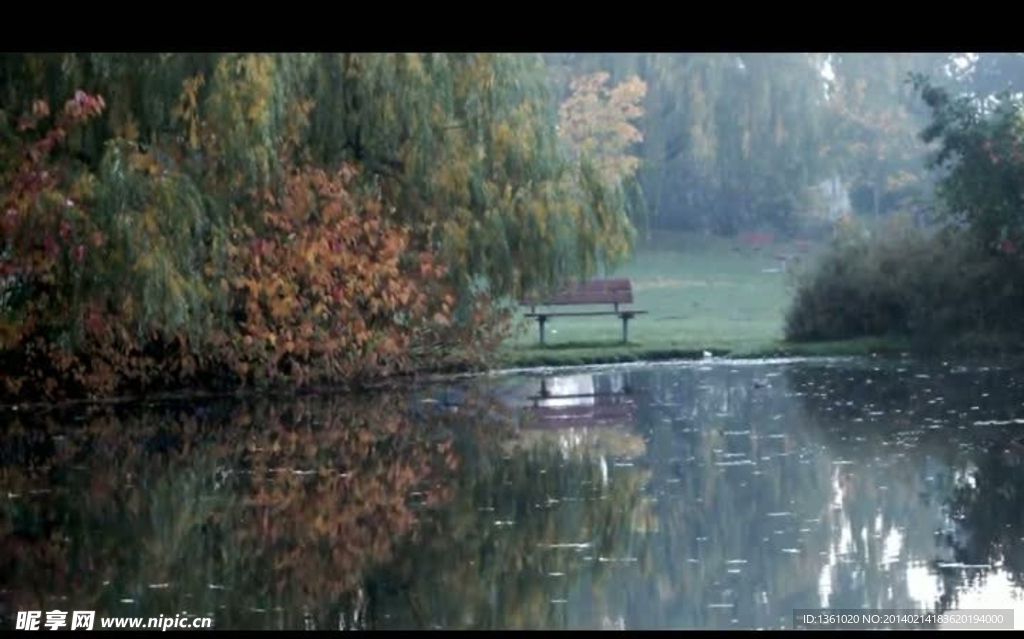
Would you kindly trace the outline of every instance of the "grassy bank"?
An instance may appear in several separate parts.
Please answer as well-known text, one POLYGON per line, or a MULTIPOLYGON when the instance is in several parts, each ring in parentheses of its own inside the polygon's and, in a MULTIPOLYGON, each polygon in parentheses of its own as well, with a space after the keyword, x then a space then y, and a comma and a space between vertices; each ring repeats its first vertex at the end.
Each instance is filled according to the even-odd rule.
POLYGON ((676 359, 699 359, 705 357, 705 352, 710 352, 712 356, 751 359, 777 357, 818 357, 874 355, 895 355, 907 352, 911 349, 905 340, 890 338, 861 338, 857 339, 803 343, 793 343, 780 340, 747 344, 737 342, 734 348, 691 349, 678 347, 662 347, 631 343, 626 345, 605 343, 568 343, 561 346, 542 348, 507 348, 502 354, 501 365, 512 368, 555 366, 580 366, 624 362, 657 361, 676 359))
MULTIPOLYGON (((657 242, 640 248, 631 262, 611 275, 631 278, 634 287, 635 307, 649 312, 630 321, 628 344, 621 343, 621 322, 614 316, 554 318, 547 323, 546 346, 539 346, 537 323, 520 317, 522 329, 503 344, 500 364, 507 367, 562 366, 704 357, 705 352, 736 357, 887 355, 903 353, 948 357, 1024 355, 1024 338, 1003 324, 1013 324, 1012 308, 1018 308, 1015 272, 999 270, 989 261, 954 252, 955 247, 934 246, 922 237, 914 242, 888 227, 875 244, 867 241, 844 254, 838 264, 816 271, 813 287, 803 290, 801 325, 821 330, 816 334, 802 334, 799 342, 785 339, 785 316, 796 296, 793 273, 811 262, 823 246, 798 247, 792 243, 769 244, 759 248, 737 240, 659 233, 657 242), (783 268, 779 255, 790 255, 789 268, 783 268), (887 337, 864 336, 881 333, 889 328, 887 337), (962 265, 976 265, 961 274, 962 265), (907 329, 907 322, 919 327, 916 331, 907 329), (846 323, 863 331, 849 331, 846 323)), ((564 310, 608 309, 595 306, 564 310)))
MULTIPOLYGON (((699 357, 706 351, 716 355, 755 357, 787 355, 825 355, 899 351, 905 345, 895 340, 873 339, 793 344, 783 341, 784 316, 792 297, 788 273, 778 255, 798 256, 788 262, 790 271, 811 256, 814 248, 780 243, 756 247, 739 240, 688 235, 659 233, 656 241, 638 249, 633 260, 612 275, 631 278, 634 286, 634 308, 649 311, 629 322, 629 344, 621 343, 621 322, 613 316, 554 318, 547 323, 545 346, 539 346, 537 322, 520 317, 522 329, 507 340, 502 348, 501 363, 508 366, 548 366, 699 357)), ((567 308, 563 310, 604 310, 597 306, 567 308)))

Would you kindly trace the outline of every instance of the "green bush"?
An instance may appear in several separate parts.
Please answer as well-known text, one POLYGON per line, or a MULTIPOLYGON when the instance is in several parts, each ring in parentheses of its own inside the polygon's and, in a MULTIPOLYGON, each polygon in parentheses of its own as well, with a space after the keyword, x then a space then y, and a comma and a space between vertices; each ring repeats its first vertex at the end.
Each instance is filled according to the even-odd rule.
POLYGON ((811 268, 797 275, 795 297, 786 319, 786 338, 795 342, 887 336, 908 337, 928 351, 972 341, 970 335, 1000 336, 997 341, 1018 341, 1024 330, 1017 317, 1024 306, 1024 289, 1021 285, 1024 268, 1019 257, 996 254, 981 247, 968 233, 951 230, 937 231, 916 229, 905 217, 897 216, 871 231, 856 223, 846 224, 833 240, 832 245, 811 268))

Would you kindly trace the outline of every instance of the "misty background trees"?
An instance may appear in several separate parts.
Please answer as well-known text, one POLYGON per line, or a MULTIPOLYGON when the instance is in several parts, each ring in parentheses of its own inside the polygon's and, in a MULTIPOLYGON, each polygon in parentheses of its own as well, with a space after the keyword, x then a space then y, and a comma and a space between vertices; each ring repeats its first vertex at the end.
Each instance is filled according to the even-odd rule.
POLYGON ((1021 54, 893 53, 713 53, 705 54, 553 54, 545 56, 555 84, 564 96, 567 79, 586 73, 608 72, 614 84, 635 76, 647 84, 646 108, 637 125, 644 138, 635 148, 640 162, 637 178, 642 195, 637 204, 650 228, 676 228, 729 234, 748 227, 773 227, 780 232, 798 232, 821 216, 835 218, 844 213, 880 215, 925 204, 933 178, 925 171, 928 148, 919 135, 930 122, 930 112, 909 80, 910 74, 923 74, 956 94, 972 94, 992 100, 998 92, 1021 87, 1023 66, 1021 54))

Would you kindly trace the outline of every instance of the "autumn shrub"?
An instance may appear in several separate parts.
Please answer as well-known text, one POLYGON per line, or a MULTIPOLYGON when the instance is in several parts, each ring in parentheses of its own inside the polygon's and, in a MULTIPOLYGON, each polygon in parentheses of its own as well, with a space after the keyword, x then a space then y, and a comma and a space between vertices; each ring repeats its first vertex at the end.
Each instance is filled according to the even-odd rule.
POLYGON ((1024 289, 1021 285, 1023 272, 1019 259, 986 250, 967 234, 952 230, 921 230, 899 216, 872 234, 857 225, 848 225, 816 263, 797 277, 795 296, 786 318, 786 338, 795 341, 829 340, 873 336, 895 336, 910 338, 925 350, 940 350, 973 335, 997 334, 1010 339, 1022 333, 1015 312, 1024 306, 1024 289))
POLYGON ((407 231, 382 220, 379 202, 358 199, 346 190, 355 170, 347 166, 333 174, 320 169, 299 169, 289 176, 282 197, 269 201, 260 226, 240 225, 232 229, 238 240, 229 248, 230 270, 218 283, 221 293, 226 296, 231 323, 211 335, 210 359, 224 361, 242 380, 253 381, 348 379, 409 369, 409 347, 426 325, 447 322, 454 297, 441 283, 444 272, 429 252, 418 252, 408 261, 409 240, 407 231))
POLYGON ((358 166, 346 163, 331 169, 296 160, 283 149, 278 184, 251 191, 221 214, 208 200, 215 187, 189 174, 168 154, 157 154, 129 140, 111 139, 96 173, 59 153, 59 144, 69 130, 102 112, 103 100, 80 92, 41 133, 32 130, 50 115, 46 103, 38 103, 32 117, 23 120, 19 145, 4 157, 24 158, 1 176, 5 192, 0 259, 0 362, 5 373, 0 394, 9 398, 89 397, 172 388, 331 384, 358 385, 379 377, 419 370, 482 365, 506 333, 510 316, 483 291, 460 296, 432 251, 418 248, 412 229, 389 220, 380 197, 364 187, 358 166), (452 314, 457 303, 464 312, 460 318, 452 314))

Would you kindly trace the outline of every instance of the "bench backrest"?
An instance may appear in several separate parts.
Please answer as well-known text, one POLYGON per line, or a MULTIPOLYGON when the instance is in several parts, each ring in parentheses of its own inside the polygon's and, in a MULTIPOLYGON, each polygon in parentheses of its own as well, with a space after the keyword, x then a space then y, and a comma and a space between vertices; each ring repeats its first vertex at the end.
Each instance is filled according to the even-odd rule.
POLYGON ((565 287, 546 298, 533 298, 524 300, 523 303, 533 305, 573 305, 596 304, 628 304, 633 302, 631 280, 624 278, 614 278, 612 279, 594 279, 583 283, 565 287))

